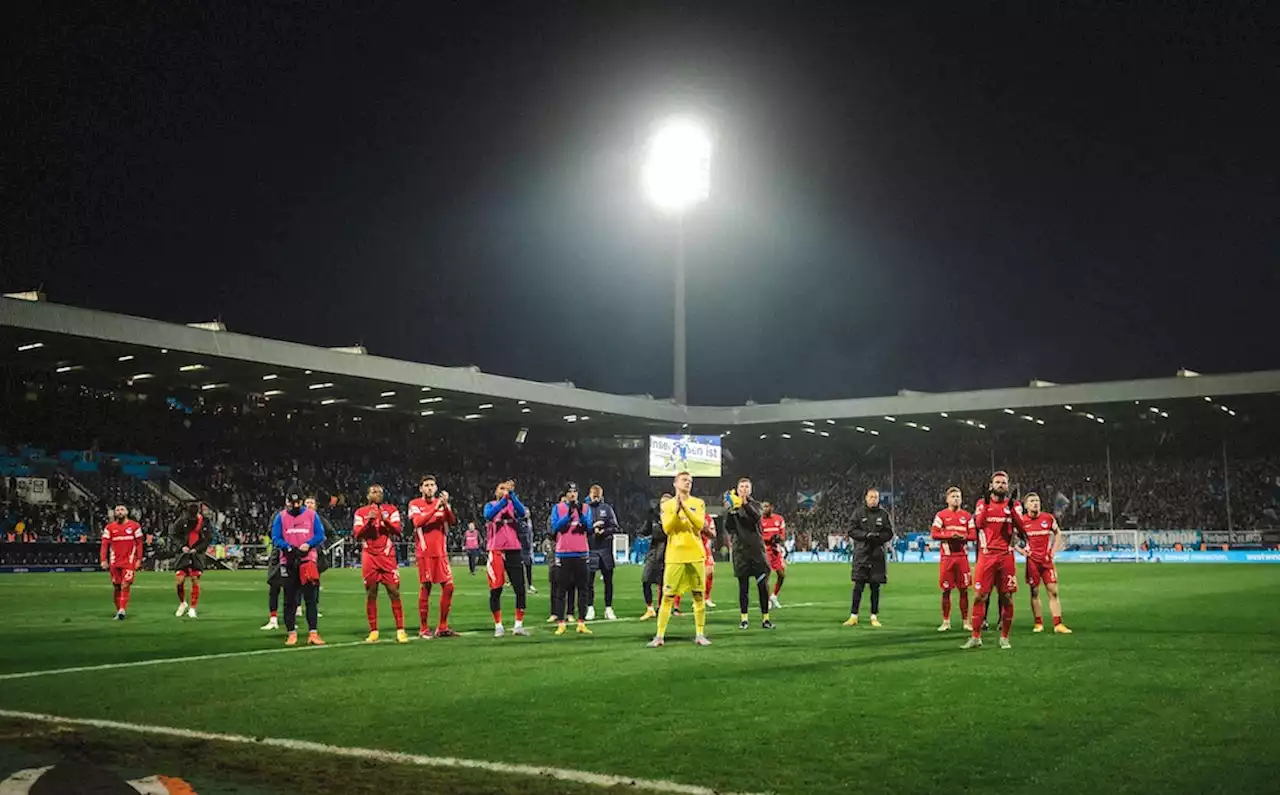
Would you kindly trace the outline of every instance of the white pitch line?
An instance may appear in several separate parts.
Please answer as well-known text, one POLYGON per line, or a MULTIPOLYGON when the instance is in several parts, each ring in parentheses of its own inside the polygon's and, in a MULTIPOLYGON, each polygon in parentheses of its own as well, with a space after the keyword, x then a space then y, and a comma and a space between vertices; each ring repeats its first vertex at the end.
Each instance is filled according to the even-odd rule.
POLYGON ((548 778, 605 788, 620 787, 653 792, 674 793, 678 795, 754 795, 750 793, 731 793, 708 787, 675 782, 596 773, 567 769, 449 757, 439 757, 371 749, 357 748, 282 738, 252 737, 98 719, 75 718, 0 709, 0 717, 59 725, 68 725, 163 736, 255 746, 264 746, 333 757, 338 756, 415 766, 478 770, 514 776, 548 778))

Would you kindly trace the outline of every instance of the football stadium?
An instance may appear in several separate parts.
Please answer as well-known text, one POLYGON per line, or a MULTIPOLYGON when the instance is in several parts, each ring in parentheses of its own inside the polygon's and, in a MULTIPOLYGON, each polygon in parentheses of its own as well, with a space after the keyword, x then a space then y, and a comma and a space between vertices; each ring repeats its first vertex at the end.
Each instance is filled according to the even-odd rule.
POLYGON ((8 19, 0 256, 0 795, 621 795, 835 795, 839 793, 1266 793, 1280 781, 1280 351, 1276 329, 1279 147, 1278 3, 562 3, 265 3, 35 4, 8 19))
POLYGON ((1221 789, 1224 765, 1235 764, 1232 789, 1265 790, 1272 769, 1264 760, 1275 715, 1277 552, 1275 441, 1280 372, 1176 376, 1160 379, 728 408, 681 406, 245 336, 220 327, 178 325, 36 301, 2 299, 0 321, 6 372, 6 511, 0 589, 5 753, 25 770, 52 761, 110 767, 132 781, 160 773, 204 792, 287 791, 598 792, 835 792, 872 773, 894 790, 929 792, 945 781, 1007 792, 1071 781, 1140 791, 1221 789), (939 547, 930 526, 951 484, 972 504, 995 469, 1007 470, 1017 497, 1036 490, 1061 526, 1061 617, 1073 633, 1035 632, 1023 581, 1015 594, 1010 649, 961 650, 963 630, 939 631, 939 547), (647 649, 656 619, 645 619, 643 551, 671 480, 651 478, 645 454, 650 435, 720 437, 726 461, 719 477, 697 477, 692 490, 715 516, 705 649, 694 646, 691 609, 670 618, 665 649, 647 649), (449 491, 457 521, 445 530, 454 580, 448 637, 434 637, 437 596, 424 623, 412 613, 419 585, 415 543, 396 541, 411 643, 397 643, 386 597, 380 595, 382 639, 370 644, 353 513, 374 481, 403 512, 427 472, 449 491), (615 565, 606 612, 603 575, 594 572, 589 636, 553 624, 550 516, 568 484, 600 483, 619 525, 605 551, 615 565), (269 614, 269 525, 290 491, 316 496, 327 528, 318 622, 325 646, 286 646, 283 603, 269 614), (534 520, 525 636, 494 637, 484 560, 469 570, 465 530, 508 477, 534 520), (786 519, 784 580, 765 631, 753 588, 744 629, 734 602, 735 564, 723 496, 743 477, 786 519), (850 520, 869 486, 877 488, 894 521, 881 608, 850 628, 850 520), (112 621, 111 580, 99 565, 101 527, 119 503, 145 535, 124 621, 112 621), (190 591, 175 595, 171 528, 194 502, 212 527, 197 609, 190 591), (993 744, 1027 742, 1026 750, 969 762, 951 743, 977 733, 993 744))

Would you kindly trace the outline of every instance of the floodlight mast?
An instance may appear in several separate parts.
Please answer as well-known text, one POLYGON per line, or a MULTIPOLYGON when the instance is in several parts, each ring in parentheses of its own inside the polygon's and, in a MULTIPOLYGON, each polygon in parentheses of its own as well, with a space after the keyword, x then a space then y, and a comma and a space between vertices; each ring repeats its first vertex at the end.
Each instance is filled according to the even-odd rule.
POLYGON ((641 175, 643 189, 650 203, 662 212, 672 215, 676 233, 674 350, 673 355, 673 396, 678 405, 687 405, 687 355, 684 218, 689 211, 709 197, 710 181, 711 140, 705 129, 694 120, 683 117, 672 117, 657 124, 648 143, 641 175))

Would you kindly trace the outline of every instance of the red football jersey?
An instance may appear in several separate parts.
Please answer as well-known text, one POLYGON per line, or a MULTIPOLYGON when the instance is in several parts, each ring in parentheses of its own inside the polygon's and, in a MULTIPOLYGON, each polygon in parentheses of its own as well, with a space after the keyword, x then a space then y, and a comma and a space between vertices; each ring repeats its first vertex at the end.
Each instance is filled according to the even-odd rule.
POLYGON ((399 535, 402 531, 401 516, 397 506, 385 503, 377 505, 365 505, 354 511, 353 532, 356 538, 364 541, 364 551, 372 555, 394 557, 393 537, 399 535))
POLYGON ((1032 559, 1042 562, 1048 560, 1051 556, 1057 525, 1055 517, 1046 511, 1033 515, 1028 513, 1025 518, 1029 552, 1032 559))
POLYGON ((408 515, 415 530, 417 557, 447 557, 447 529, 457 521, 451 507, 443 503, 438 497, 432 499, 418 498, 411 501, 408 507, 408 515))
POLYGON ((763 539, 767 548, 776 542, 780 544, 785 541, 785 519, 780 515, 775 513, 768 516, 762 516, 760 521, 762 530, 763 539))
POLYGON ((1008 498, 1002 502, 981 500, 976 505, 973 520, 980 552, 987 554, 1006 554, 1011 552, 1011 543, 1015 530, 1025 530, 1025 516, 1021 505, 1018 501, 1008 498))
POLYGON ((123 522, 112 521, 105 526, 102 533, 102 545, 101 558, 112 566, 136 566, 141 562, 143 535, 140 525, 131 519, 127 519, 123 522))
POLYGON ((973 516, 963 509, 953 511, 947 507, 936 514, 932 525, 931 538, 942 541, 940 551, 943 557, 951 555, 967 555, 966 547, 967 542, 975 540, 975 528, 973 516), (954 537, 955 533, 964 533, 961 538, 954 537))

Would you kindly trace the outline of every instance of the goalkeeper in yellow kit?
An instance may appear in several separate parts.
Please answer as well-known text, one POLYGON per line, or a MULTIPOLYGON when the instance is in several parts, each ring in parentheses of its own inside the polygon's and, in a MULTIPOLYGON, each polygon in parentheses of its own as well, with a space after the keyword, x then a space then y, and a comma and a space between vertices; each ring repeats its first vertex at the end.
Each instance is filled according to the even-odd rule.
POLYGON ((687 590, 692 592, 696 636, 695 643, 701 646, 712 645, 705 635, 706 608, 704 591, 705 583, 705 551, 700 537, 706 514, 704 501, 690 495, 694 478, 687 471, 677 474, 674 480, 675 496, 663 503, 661 511, 662 525, 667 538, 662 599, 658 615, 657 633, 648 646, 654 648, 663 646, 666 629, 670 621, 675 597, 687 590))

